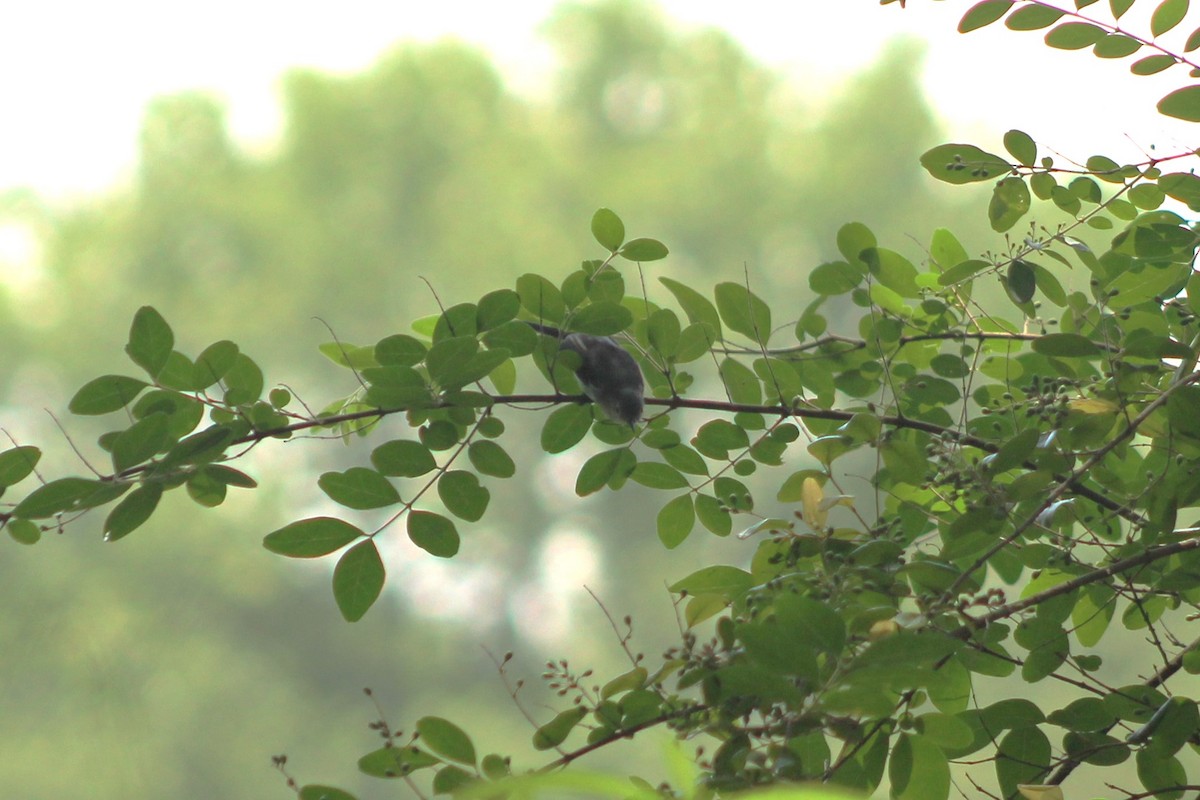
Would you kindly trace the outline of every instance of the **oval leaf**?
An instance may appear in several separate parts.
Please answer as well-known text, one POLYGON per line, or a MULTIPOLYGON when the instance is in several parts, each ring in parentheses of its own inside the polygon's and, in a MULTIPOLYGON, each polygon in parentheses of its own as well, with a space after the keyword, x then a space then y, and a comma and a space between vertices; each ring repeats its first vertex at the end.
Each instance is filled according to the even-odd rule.
POLYGON ((374 603, 381 593, 385 579, 385 569, 374 541, 369 538, 352 547, 343 554, 335 568, 332 583, 334 596, 340 611, 347 622, 358 621, 374 603))
POLYGON ((272 552, 289 557, 302 558, 311 558, 323 556, 336 551, 365 535, 358 527, 339 519, 328 517, 315 517, 294 522, 267 535, 263 541, 264 547, 272 552))

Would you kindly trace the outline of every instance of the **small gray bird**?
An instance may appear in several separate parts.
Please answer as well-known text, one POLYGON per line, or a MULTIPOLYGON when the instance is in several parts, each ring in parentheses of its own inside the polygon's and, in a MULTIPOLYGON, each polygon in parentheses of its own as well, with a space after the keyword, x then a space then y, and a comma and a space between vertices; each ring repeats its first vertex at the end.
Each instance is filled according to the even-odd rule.
POLYGON ((578 353, 582 362, 575 372, 585 394, 598 406, 608 419, 625 423, 634 429, 641 418, 644 406, 644 379, 634 358, 610 337, 576 333, 565 333, 554 327, 528 322, 531 327, 545 335, 559 340, 560 348, 578 353))

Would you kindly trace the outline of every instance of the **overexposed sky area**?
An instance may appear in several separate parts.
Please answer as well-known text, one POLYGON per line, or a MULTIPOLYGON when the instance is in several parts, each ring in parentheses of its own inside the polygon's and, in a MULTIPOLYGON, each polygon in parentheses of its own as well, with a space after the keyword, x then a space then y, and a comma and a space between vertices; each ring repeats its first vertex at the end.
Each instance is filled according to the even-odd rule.
MULTIPOLYGON (((212 0, 203 4, 164 3, 159 0, 108 0, 103 3, 45 0, 34 3, 5 3, 0 16, 0 190, 24 184, 49 197, 65 198, 99 191, 130 173, 143 106, 153 96, 185 89, 209 89, 225 99, 234 136, 251 146, 269 145, 279 123, 276 89, 279 76, 290 67, 304 66, 345 73, 365 68, 396 41, 451 36, 485 47, 519 91, 536 93, 554 68, 553 56, 538 31, 556 3, 551 0, 510 0, 504 3, 355 0, 337 4, 275 0, 212 0)), ((1162 153, 1198 146, 1191 125, 1162 119, 1153 110, 1157 97, 1189 82, 1181 66, 1152 78, 1134 78, 1127 69, 1134 58, 1102 62, 1087 52, 1052 51, 1039 41, 1044 32, 1018 33, 997 25, 965 36, 955 33, 956 21, 974 0, 909 0, 906 9, 869 0, 740 0, 662 0, 658 6, 681 27, 714 26, 731 33, 754 57, 812 89, 835 94, 844 78, 870 63, 889 38, 905 34, 930 41, 924 79, 930 96, 947 125, 947 139, 997 146, 1004 129, 1018 126, 1055 151, 1082 158, 1096 152, 1133 159, 1153 145, 1162 153), (1114 115, 1112 103, 1129 104, 1114 115)), ((1136 30, 1156 4, 1144 0, 1125 18, 1136 30)), ((1200 20, 1188 20, 1166 38, 1177 48, 1200 20)))

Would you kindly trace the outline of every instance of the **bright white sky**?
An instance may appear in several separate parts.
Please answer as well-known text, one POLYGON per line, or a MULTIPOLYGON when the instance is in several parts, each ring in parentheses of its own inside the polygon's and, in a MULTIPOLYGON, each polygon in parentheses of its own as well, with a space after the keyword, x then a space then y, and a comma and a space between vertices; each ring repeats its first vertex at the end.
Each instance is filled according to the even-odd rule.
MULTIPOLYGON (((484 46, 521 89, 534 92, 553 65, 552 55, 538 36, 538 28, 555 4, 552 0, 510 0, 504 3, 420 0, 351 0, 335 5, 299 0, 213 0, 198 5, 146 0, 107 0, 101 4, 67 0, 3 3, 0 21, 0 189, 24 184, 52 197, 69 197, 99 190, 130 173, 143 105, 154 95, 192 88, 213 90, 226 99, 233 133, 247 143, 269 143, 279 121, 275 90, 281 72, 298 65, 341 71, 361 70, 398 39, 452 36, 484 46)), ((956 22, 973 0, 909 0, 907 9, 866 0, 739 0, 661 0, 667 16, 683 26, 715 26, 730 32, 753 56, 806 84, 834 94, 844 77, 871 62, 887 38, 907 33, 931 41, 925 72, 928 93, 947 123, 947 138, 996 147, 1005 128, 1017 126, 1056 151, 1082 158, 1097 152, 1131 159, 1154 144, 1160 154, 1198 145, 1192 125, 1162 120, 1153 110, 1156 98, 1188 81, 1180 66, 1155 78, 1135 78, 1127 73, 1131 59, 1103 63, 1087 52, 1054 52, 1040 43, 1041 34, 1011 32, 999 25, 965 36, 955 33, 956 22), (1130 104, 1118 114, 1111 113, 1115 103, 1130 104)), ((1190 19, 1167 38, 1176 46, 1198 22, 1190 19)), ((1143 1, 1144 14, 1157 4, 1143 1)))

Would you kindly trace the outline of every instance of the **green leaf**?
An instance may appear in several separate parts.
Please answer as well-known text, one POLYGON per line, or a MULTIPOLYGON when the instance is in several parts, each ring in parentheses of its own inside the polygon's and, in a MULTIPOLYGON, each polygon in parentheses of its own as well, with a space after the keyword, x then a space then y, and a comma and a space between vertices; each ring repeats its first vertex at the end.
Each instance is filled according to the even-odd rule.
POLYGON ((263 546, 273 553, 294 558, 313 558, 327 555, 340 549, 366 534, 356 526, 339 519, 321 516, 299 520, 274 531, 264 537, 263 546))
POLYGON ((394 334, 382 339, 372 348, 361 348, 365 351, 369 351, 370 358, 351 359, 351 365, 358 369, 363 369, 374 366, 412 366, 424 360, 428 349, 424 343, 414 337, 404 334, 394 334))
POLYGON ((663 506, 657 516, 657 531, 660 540, 666 548, 672 549, 682 543, 688 536, 694 526, 696 516, 691 494, 687 493, 676 497, 663 506))
POLYGON ((440 717, 427 716, 417 720, 416 729, 422 742, 429 750, 446 759, 474 766, 476 760, 475 748, 469 736, 459 727, 440 717))
POLYGON ((1197 28, 1190 33, 1185 43, 1184 48, 1184 52, 1191 52, 1200 47, 1200 28, 1197 28))
POLYGON ((318 480, 318 485, 331 500, 348 508, 362 510, 381 508, 401 502, 401 498, 394 485, 377 471, 364 467, 353 467, 343 472, 330 471, 322 474, 318 480))
POLYGON ((533 746, 539 751, 555 748, 564 741, 579 722, 587 715, 588 711, 585 707, 580 706, 571 708, 558 714, 554 719, 537 729, 533 736, 533 746))
POLYGON ((1004 133, 1003 142, 1006 149, 1021 165, 1032 166, 1036 163, 1037 153, 1036 143, 1029 135, 1019 130, 1013 129, 1004 133))
POLYGON ((121 409, 134 400, 141 391, 150 384, 135 378, 117 375, 106 375, 90 381, 78 390, 70 402, 68 407, 71 412, 77 415, 98 415, 112 412, 121 409))
POLYGON ((669 586, 669 590, 674 593, 686 592, 692 595, 712 594, 731 599, 744 593, 757 583, 752 575, 744 570, 732 566, 716 565, 703 568, 693 573, 669 586))
POLYGON ((1194 85, 1173 91, 1161 99, 1157 106, 1159 113, 1192 122, 1200 122, 1200 85, 1194 85))
POLYGON ((50 517, 63 512, 83 510, 101 505, 121 495, 129 488, 130 484, 109 482, 73 477, 66 477, 49 482, 30 493, 12 510, 13 516, 28 519, 34 519, 50 517))
POLYGON ((1093 46, 1108 33, 1104 29, 1094 24, 1083 22, 1068 22, 1054 28, 1045 36, 1045 42, 1050 46, 1058 49, 1075 50, 1093 46))
POLYGON ((972 277, 979 272, 992 266, 989 262, 977 259, 973 259, 958 263, 938 276, 938 281, 941 285, 946 286, 954 284, 972 277))
POLYGON ((560 407, 549 415, 542 429, 540 440, 541 447, 546 452, 552 454, 563 452, 571 448, 584 438, 591 426, 593 419, 592 413, 588 408, 577 403, 572 403, 560 407))
POLYGON ((427 446, 421 442, 410 440, 394 440, 382 444, 371 452, 371 463, 380 474, 392 477, 418 477, 431 471, 437 467, 435 459, 427 446))
POLYGON ((850 222, 841 226, 836 235, 837 246, 839 251, 851 264, 860 263, 865 266, 865 262, 862 262, 861 255, 867 249, 876 247, 878 243, 873 233, 866 225, 856 222, 850 222))
POLYGON ((695 507, 697 518, 706 529, 718 536, 728 536, 732 531, 732 516, 719 500, 710 495, 698 494, 695 498, 695 507))
POLYGON ((935 179, 957 185, 989 180, 1009 173, 1013 167, 1009 162, 970 144, 945 144, 933 148, 921 156, 921 164, 935 179))
POLYGON ((897 800, 944 800, 948 797, 950 788, 950 771, 947 759, 941 748, 927 737, 910 734, 902 734, 893 749, 888 769, 891 786, 891 796, 897 800))
POLYGON ((1045 734, 1037 727, 1014 728, 1001 740, 996 757, 996 770, 1002 794, 1006 796, 1017 796, 1017 785, 1036 783, 1046 774, 1051 758, 1051 746, 1045 734))
POLYGON ((439 497, 448 510, 456 516, 470 522, 478 521, 485 513, 490 500, 490 491, 485 487, 481 486, 475 474, 464 470, 451 470, 442 474, 437 483, 437 488, 439 497))
POLYGON ((417 770, 431 767, 443 763, 440 759, 425 752, 414 746, 399 746, 389 745, 378 749, 360 758, 358 762, 359 770, 369 776, 381 778, 401 778, 417 770))
POLYGON ((595 454, 585 462, 577 477, 575 489, 577 495, 581 497, 594 493, 610 483, 618 484, 636 468, 636 458, 627 448, 617 448, 595 454))
POLYGON ((652 313, 647 321, 646 334, 651 345, 658 353, 667 358, 674 358, 678 350, 681 334, 681 326, 678 316, 672 311, 668 309, 659 309, 652 313))
POLYGON ((717 338, 721 338, 721 326, 719 313, 716 308, 707 298, 687 285, 666 277, 659 277, 660 282, 673 294, 692 324, 707 324, 717 338))
POLYGON ((1005 15, 1014 4, 1014 0, 983 0, 970 8, 963 16, 958 25, 958 32, 967 33, 986 26, 998 20, 1005 15))
POLYGON ((450 558, 457 554, 461 542, 453 521, 446 517, 432 512, 414 510, 407 515, 407 532, 414 544, 432 555, 443 558, 450 558))
POLYGON ((128 494, 108 515, 103 526, 105 542, 111 542, 120 539, 147 521, 155 510, 163 492, 161 483, 146 483, 128 494))
POLYGON ((445 338, 433 345, 426 356, 425 361, 431 381, 445 387, 452 388, 463 384, 456 380, 457 373, 461 372, 462 368, 479 350, 479 341, 473 336, 458 336, 460 337, 445 338))
POLYGON ((167 322, 153 307, 143 306, 135 313, 125 351, 134 362, 153 377, 157 376, 165 365, 174 347, 174 336, 167 322))
POLYGON ((475 776, 460 767, 453 765, 448 765, 438 770, 434 776, 431 786, 434 795, 453 795, 460 789, 470 784, 476 780, 475 776))
POLYGON ((862 282, 864 276, 861 270, 853 267, 844 261, 822 263, 809 274, 809 286, 817 294, 827 296, 834 296, 850 292, 862 282))
POLYGON ((299 800, 357 800, 353 794, 337 788, 324 785, 309 784, 301 787, 298 794, 299 800))
POLYGON ((1011 262, 1007 274, 1006 289, 1010 298, 1015 304, 1022 305, 1029 302, 1033 297, 1036 287, 1036 276, 1034 270, 1027 262, 1018 259, 1011 262))
POLYGON ((572 331, 597 335, 610 335, 623 331, 631 325, 633 320, 632 313, 625 307, 613 302, 591 303, 580 308, 573 314, 570 321, 572 331))
POLYGON ((381 593, 385 580, 385 569, 373 539, 366 539, 353 546, 340 557, 334 571, 332 582, 333 593, 339 609, 345 620, 351 623, 359 620, 374 603, 381 593))
POLYGON ((600 208, 594 214, 591 221, 591 231, 599 244, 612 252, 618 251, 624 242, 625 228, 623 223, 617 214, 606 208, 600 208))
POLYGON ((233 366, 240 351, 236 343, 226 340, 221 340, 205 348, 195 362, 192 383, 198 390, 206 388, 220 381, 233 366))
POLYGON ((1032 343, 1033 350, 1044 355, 1055 357, 1090 357, 1099 355, 1102 351, 1093 341, 1081 335, 1072 333, 1057 333, 1041 336, 1032 343))
POLYGON ((112 444, 112 460, 116 471, 121 472, 145 461, 172 444, 168 432, 168 416, 162 413, 153 413, 136 422, 116 437, 112 444))
POLYGON ((28 545, 36 544, 41 538, 41 528, 35 523, 28 520, 18 519, 10 519, 4 527, 8 532, 11 538, 19 544, 28 545))
POLYGON ((25 445, 27 446, 19 446, 0 452, 0 489, 17 484, 33 471, 41 457, 42 451, 37 447, 25 445))
POLYGON ((639 463, 630 476, 632 480, 647 487, 657 489, 680 489, 688 486, 688 481, 679 470, 667 464, 649 461, 644 461, 639 463))
POLYGON ((729 357, 720 363, 719 372, 731 400, 735 403, 751 405, 759 405, 762 401, 762 388, 759 380, 752 370, 739 360, 729 357))
POLYGON ((479 300, 477 307, 476 327, 478 331, 486 331, 515 319, 520 310, 521 304, 519 295, 511 289, 500 289, 488 293, 479 300))
POLYGON ((1005 21, 1005 26, 1014 31, 1024 31, 1035 30, 1047 27, 1060 19, 1064 13, 1062 10, 1047 6, 1032 4, 1023 7, 1012 13, 1005 21))
POLYGON ((260 397, 264 386, 264 380, 262 371, 255 362, 243 353, 239 353, 235 359, 233 365, 227 372, 224 379, 226 388, 225 399, 228 404, 239 405, 254 403, 260 397))
POLYGON ((716 306, 724 323, 732 330, 749 338, 756 343, 765 345, 771 333, 771 315, 769 307, 759 298, 740 284, 731 282, 722 282, 715 287, 716 306))
POLYGON ((1175 27, 1183 20, 1188 11, 1189 5, 1189 0, 1163 0, 1156 8, 1152 15, 1151 22, 1151 31, 1154 37, 1161 36, 1175 27))
POLYGON ((904 298, 915 298, 921 295, 916 282, 917 272, 915 266, 899 253, 889 249, 872 247, 862 251, 861 258, 867 265, 872 276, 881 284, 904 298))
POLYGON ((360 346, 338 341, 318 344, 318 351, 336 365, 357 370, 378 365, 375 349, 369 346, 360 346))
POLYGON ((1109 0, 1110 9, 1115 19, 1119 19, 1134 4, 1135 0, 1109 0))
POLYGON ((660 242, 649 238, 639 238, 628 241, 617 253, 629 261, 642 262, 661 260, 669 254, 668 248, 660 242))
POLYGON ((1007 232, 1030 210, 1031 198, 1028 186, 1021 177, 1006 177, 995 185, 988 211, 989 220, 993 229, 998 232, 1007 232))
POLYGON ((516 289, 523 307, 538 320, 553 323, 561 323, 565 315, 566 305, 559 289, 543 276, 531 273, 527 273, 517 278, 516 289))
POLYGON ((1092 52, 1098 57, 1112 59, 1127 57, 1138 51, 1142 45, 1139 41, 1123 34, 1111 33, 1096 43, 1092 52))
POLYGON ((515 474, 516 468, 514 461, 500 445, 490 440, 478 440, 471 443, 468 449, 468 457, 475 469, 482 474, 502 478, 509 478, 515 474))
POLYGON ((1143 76, 1156 74, 1165 70, 1179 63, 1175 57, 1168 55, 1159 54, 1145 57, 1131 64, 1130 70, 1133 74, 1143 76))

